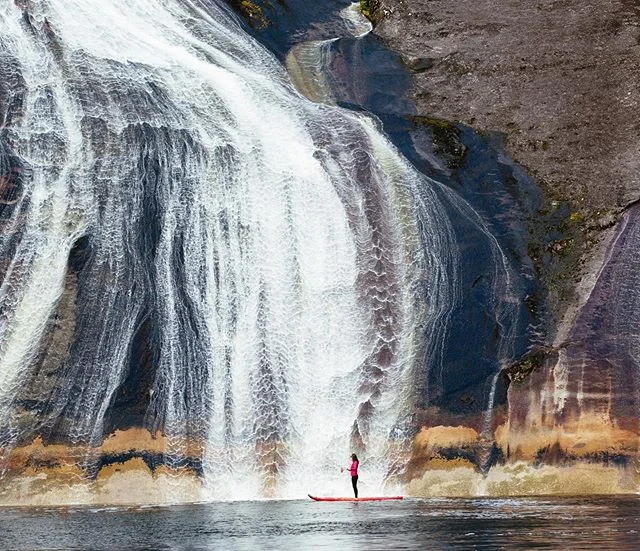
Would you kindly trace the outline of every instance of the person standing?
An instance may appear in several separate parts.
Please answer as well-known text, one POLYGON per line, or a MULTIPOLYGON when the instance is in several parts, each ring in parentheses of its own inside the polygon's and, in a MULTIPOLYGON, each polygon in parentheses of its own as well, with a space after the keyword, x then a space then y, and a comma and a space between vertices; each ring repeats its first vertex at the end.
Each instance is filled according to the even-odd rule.
POLYGON ((354 492, 355 498, 358 498, 358 490, 357 486, 358 478, 358 473, 359 461, 356 454, 352 454, 351 457, 352 462, 350 467, 347 470, 350 472, 353 490, 354 492))

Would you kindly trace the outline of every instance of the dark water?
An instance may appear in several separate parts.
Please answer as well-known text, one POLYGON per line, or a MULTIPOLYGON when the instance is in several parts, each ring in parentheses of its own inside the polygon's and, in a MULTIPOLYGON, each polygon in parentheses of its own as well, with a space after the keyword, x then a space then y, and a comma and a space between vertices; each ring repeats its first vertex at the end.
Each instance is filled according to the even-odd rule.
POLYGON ((218 503, 184 506, 137 508, 75 508, 3 509, 0 513, 0 548, 4 550, 77 549, 105 550, 146 549, 392 549, 638 549, 640 526, 640 499, 636 496, 610 497, 406 500, 402 502, 368 503, 317 503, 309 501, 277 501, 218 503))

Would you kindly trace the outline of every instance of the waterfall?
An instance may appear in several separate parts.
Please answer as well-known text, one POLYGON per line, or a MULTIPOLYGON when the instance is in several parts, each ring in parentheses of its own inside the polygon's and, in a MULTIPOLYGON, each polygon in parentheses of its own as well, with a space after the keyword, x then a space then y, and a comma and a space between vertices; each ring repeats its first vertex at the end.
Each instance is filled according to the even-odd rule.
POLYGON ((492 438, 492 434, 493 408, 494 408, 496 391, 499 378, 502 372, 498 371, 494 376, 491 382, 487 403, 487 406, 484 412, 482 426, 481 435, 486 438, 492 438))
POLYGON ((223 5, 211 0, 4 2, 0 8, 0 172, 2 239, 0 306, 0 415, 2 447, 9 448, 37 433, 78 446, 96 446, 118 423, 119 396, 130 377, 140 381, 139 423, 168 440, 165 461, 177 467, 199 444, 207 497, 290 496, 308 490, 311 480, 321 492, 345 484, 334 474, 355 447, 362 453, 364 478, 372 489, 382 485, 395 446, 389 436, 411 397, 413 376, 425 363, 423 341, 439 332, 454 289, 456 250, 450 224, 431 182, 403 159, 367 116, 308 101, 295 91, 277 60, 246 33, 223 5))

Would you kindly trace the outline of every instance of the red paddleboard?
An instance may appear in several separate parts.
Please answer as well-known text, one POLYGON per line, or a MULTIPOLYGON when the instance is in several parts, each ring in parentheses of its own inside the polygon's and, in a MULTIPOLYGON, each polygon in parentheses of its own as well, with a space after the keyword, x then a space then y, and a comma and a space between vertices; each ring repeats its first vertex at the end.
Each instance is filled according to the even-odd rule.
POLYGON ((351 498, 353 497, 319 497, 308 494, 311 499, 315 501, 346 501, 351 502, 358 501, 374 501, 397 500, 402 500, 404 496, 391 496, 369 497, 351 498))

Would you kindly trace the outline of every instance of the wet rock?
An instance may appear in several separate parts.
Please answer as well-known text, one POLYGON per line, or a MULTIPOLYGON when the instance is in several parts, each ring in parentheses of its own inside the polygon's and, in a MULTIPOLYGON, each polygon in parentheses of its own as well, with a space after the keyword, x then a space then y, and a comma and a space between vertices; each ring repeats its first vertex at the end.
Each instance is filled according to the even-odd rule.
POLYGON ((606 230, 620 221, 619 213, 640 196, 640 123, 637 114, 640 104, 640 8, 636 2, 617 0, 606 3, 572 0, 566 2, 486 0, 464 0, 453 3, 442 0, 383 0, 375 15, 380 21, 373 31, 406 59, 419 59, 427 50, 434 63, 428 70, 414 73, 412 96, 419 112, 434 118, 466 123, 477 130, 502 133, 508 154, 531 173, 546 192, 547 205, 568 204, 573 212, 580 210, 582 217, 558 228, 560 236, 549 250, 531 251, 537 275, 549 288, 548 305, 560 334, 571 324, 571 311, 586 300, 612 234, 606 230))
POLYGON ((429 129, 431 134, 434 153, 442 159, 448 168, 459 168, 463 165, 467 151, 466 147, 461 140, 461 131, 453 124, 445 120, 422 116, 412 116, 411 121, 418 127, 425 127, 429 129))
POLYGON ((549 357, 558 357, 551 349, 536 348, 517 361, 513 363, 504 369, 504 373, 511 382, 521 382, 527 378, 532 372, 541 368, 549 357))

